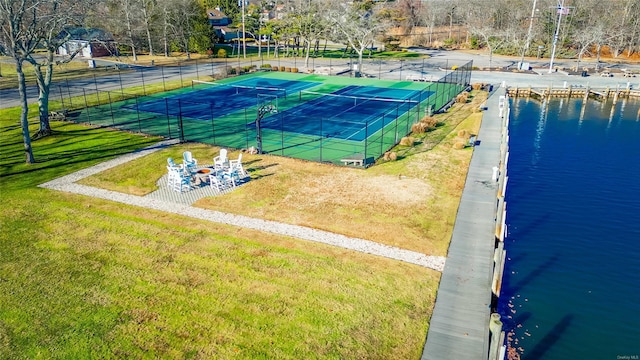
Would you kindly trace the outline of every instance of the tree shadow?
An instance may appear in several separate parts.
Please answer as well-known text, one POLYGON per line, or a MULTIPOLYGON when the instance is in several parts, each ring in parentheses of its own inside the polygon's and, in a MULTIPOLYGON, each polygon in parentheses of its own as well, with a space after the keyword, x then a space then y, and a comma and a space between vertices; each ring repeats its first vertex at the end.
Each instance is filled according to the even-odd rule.
POLYGON ((560 339, 570 325, 574 317, 571 313, 563 317, 543 338, 538 341, 535 347, 531 351, 527 351, 525 358, 528 360, 531 359, 543 359, 547 351, 551 349, 560 339))
POLYGON ((544 262, 539 264, 536 268, 532 270, 525 276, 516 283, 508 287, 510 293, 517 293, 529 283, 549 269, 553 268, 553 265, 557 263, 559 256, 557 255, 553 255, 545 260, 544 262))

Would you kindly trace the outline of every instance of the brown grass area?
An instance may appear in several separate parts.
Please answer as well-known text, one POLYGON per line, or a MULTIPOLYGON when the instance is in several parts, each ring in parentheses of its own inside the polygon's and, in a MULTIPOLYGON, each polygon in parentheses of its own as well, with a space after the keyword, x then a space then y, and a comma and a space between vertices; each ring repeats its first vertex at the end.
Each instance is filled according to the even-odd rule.
MULTIPOLYGON (((473 133, 478 132, 482 114, 470 112, 476 102, 484 101, 486 95, 475 98, 471 103, 459 106, 457 115, 463 117, 458 126, 451 126, 444 138, 436 142, 423 141, 412 148, 413 153, 401 156, 399 160, 380 164, 366 170, 346 168, 265 155, 246 155, 245 164, 253 179, 247 184, 224 196, 201 199, 195 206, 316 228, 434 255, 446 255, 453 224, 471 156, 471 150, 455 150, 453 146, 459 131, 463 129, 473 133)), ((457 121, 453 115, 449 115, 448 123, 457 121)))

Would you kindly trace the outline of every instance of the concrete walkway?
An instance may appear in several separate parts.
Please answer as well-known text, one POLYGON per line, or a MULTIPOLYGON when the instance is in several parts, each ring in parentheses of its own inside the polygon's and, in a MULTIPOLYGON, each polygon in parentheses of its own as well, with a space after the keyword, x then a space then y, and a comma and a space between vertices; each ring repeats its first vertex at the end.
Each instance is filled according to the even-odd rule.
MULTIPOLYGON (((176 141, 166 141, 158 144, 76 172, 39 185, 40 187, 99 198, 122 203, 204 220, 257 230, 326 244, 351 250, 401 261, 440 271, 444 268, 445 258, 438 256, 430 256, 420 253, 365 240, 305 227, 226 213, 194 207, 190 205, 196 192, 187 192, 183 194, 164 190, 159 191, 147 196, 141 197, 78 184, 76 182, 81 179, 133 160, 172 145, 176 141), (186 195, 182 199, 179 195, 186 195)), ((207 187, 202 187, 200 197, 216 195, 207 191, 207 187)))
POLYGON ((504 89, 500 88, 491 95, 487 102, 487 109, 483 115, 481 127, 477 139, 481 142, 474 149, 453 232, 446 263, 440 283, 435 306, 421 359, 441 360, 446 359, 486 359, 488 355, 489 326, 494 245, 497 182, 492 180, 493 167, 499 165, 500 149, 501 121, 499 117, 499 96, 504 94, 504 89))

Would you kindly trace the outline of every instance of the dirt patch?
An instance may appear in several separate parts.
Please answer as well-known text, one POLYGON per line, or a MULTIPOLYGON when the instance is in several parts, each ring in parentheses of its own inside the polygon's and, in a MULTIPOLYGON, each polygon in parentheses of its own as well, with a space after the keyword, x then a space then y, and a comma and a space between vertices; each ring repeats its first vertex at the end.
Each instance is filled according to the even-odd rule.
POLYGON ((313 202, 322 203, 331 202, 338 205, 349 206, 356 204, 363 204, 373 205, 382 203, 391 205, 401 203, 407 206, 417 205, 425 201, 432 192, 429 184, 420 179, 408 178, 404 175, 395 176, 391 175, 369 176, 363 171, 349 171, 335 174, 327 174, 311 179, 302 187, 292 190, 292 198, 303 195, 313 202))

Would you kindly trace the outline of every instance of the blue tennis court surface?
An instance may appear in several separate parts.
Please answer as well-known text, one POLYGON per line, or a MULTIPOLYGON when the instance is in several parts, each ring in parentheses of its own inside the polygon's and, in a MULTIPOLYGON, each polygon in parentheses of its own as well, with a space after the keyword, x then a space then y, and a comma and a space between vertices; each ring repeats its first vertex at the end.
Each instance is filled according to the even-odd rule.
POLYGON ((195 119, 208 120, 221 117, 232 113, 257 106, 257 95, 270 94, 283 98, 288 95, 319 85, 319 82, 274 79, 255 77, 234 82, 228 85, 224 84, 207 84, 203 83, 195 84, 194 90, 160 98, 142 98, 150 100, 139 101, 135 104, 124 105, 124 108, 152 113, 174 116, 181 116, 195 119))
POLYGON ((427 99, 434 92, 373 87, 369 86, 348 86, 329 94, 321 94, 309 92, 299 94, 303 102, 299 105, 263 119, 261 124, 262 128, 291 132, 314 136, 359 141, 363 140, 404 114, 411 111, 417 113, 418 104, 427 99), (309 97, 309 101, 305 101, 304 97, 309 97))

